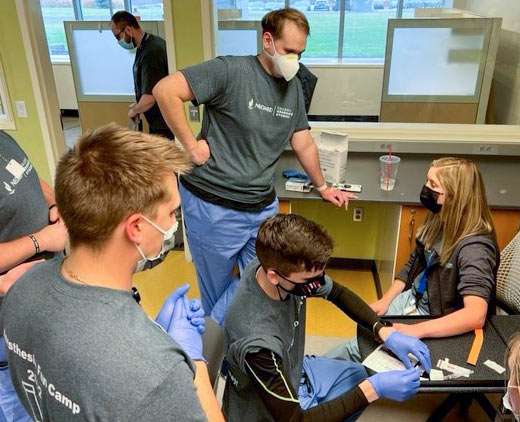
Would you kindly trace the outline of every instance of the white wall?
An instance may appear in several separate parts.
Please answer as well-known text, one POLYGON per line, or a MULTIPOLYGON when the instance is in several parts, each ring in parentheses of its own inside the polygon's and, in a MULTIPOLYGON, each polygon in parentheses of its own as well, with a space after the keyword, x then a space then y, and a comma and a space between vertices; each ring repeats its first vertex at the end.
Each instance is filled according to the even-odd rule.
POLYGON ((309 65, 310 70, 319 78, 309 113, 319 115, 379 115, 381 102, 383 78, 383 66, 352 66, 338 67, 309 65))
POLYGON ((495 68, 494 78, 495 100, 495 111, 497 123, 508 124, 520 124, 520 0, 455 0, 454 7, 478 14, 491 17, 502 17, 503 21, 500 41, 495 68))
POLYGON ((53 63, 52 67, 57 91, 59 104, 60 109, 78 109, 75 89, 71 66, 69 63, 53 63))

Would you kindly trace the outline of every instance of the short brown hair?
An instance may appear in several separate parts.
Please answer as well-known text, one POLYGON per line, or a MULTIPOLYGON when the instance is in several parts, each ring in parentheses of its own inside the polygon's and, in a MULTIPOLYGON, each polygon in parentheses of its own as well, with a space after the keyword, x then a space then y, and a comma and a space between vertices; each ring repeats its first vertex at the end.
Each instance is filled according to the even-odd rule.
POLYGON ((316 271, 324 268, 332 252, 334 245, 333 240, 323 227, 303 217, 293 214, 279 214, 264 221, 259 228, 256 243, 256 253, 264 270, 277 269, 287 276, 292 273, 304 271, 316 271))
POLYGON ((280 39, 284 24, 288 20, 292 21, 308 35, 310 35, 310 27, 307 19, 305 15, 297 9, 289 8, 284 8, 282 9, 274 10, 266 14, 262 19, 262 25, 263 33, 268 32, 272 34, 275 39, 280 39))
POLYGON ((118 11, 112 16, 111 20, 118 29, 122 29, 123 25, 124 27, 128 26, 136 28, 140 28, 139 24, 135 16, 130 13, 126 11, 118 11))
POLYGON ((132 131, 112 123, 101 127, 80 137, 74 147, 65 153, 58 164, 55 183, 57 206, 68 230, 71 245, 84 244, 94 249, 99 249, 110 237, 117 225, 132 213, 143 213, 154 217, 159 203, 169 198, 164 178, 171 174, 187 171, 190 167, 189 161, 185 153, 168 140, 158 136, 132 131))

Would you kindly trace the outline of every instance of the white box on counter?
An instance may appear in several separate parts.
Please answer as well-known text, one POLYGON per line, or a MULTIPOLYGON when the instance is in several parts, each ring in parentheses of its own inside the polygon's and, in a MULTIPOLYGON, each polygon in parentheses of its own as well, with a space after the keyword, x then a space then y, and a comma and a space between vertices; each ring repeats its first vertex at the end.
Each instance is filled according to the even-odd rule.
POLYGON ((322 131, 319 139, 316 143, 317 145, 321 168, 326 182, 331 183, 341 183, 345 181, 345 177, 348 151, 348 135, 344 133, 328 131, 322 131))

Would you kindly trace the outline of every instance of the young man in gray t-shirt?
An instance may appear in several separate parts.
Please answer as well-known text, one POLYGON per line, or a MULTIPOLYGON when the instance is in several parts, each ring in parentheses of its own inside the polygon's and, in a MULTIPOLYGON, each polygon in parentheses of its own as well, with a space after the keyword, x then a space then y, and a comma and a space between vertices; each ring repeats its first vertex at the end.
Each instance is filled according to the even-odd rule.
POLYGON ((306 16, 294 9, 281 9, 269 13, 262 18, 263 36, 263 52, 256 56, 222 57, 188 68, 167 77, 157 84, 153 93, 169 126, 190 155, 192 162, 197 165, 191 174, 181 178, 181 193, 187 238, 197 271, 198 280, 205 311, 221 323, 237 279, 232 282, 233 269, 237 264, 241 274, 249 261, 255 257, 254 245, 259 225, 264 219, 277 213, 278 205, 273 185, 274 175, 278 160, 285 148, 290 144, 302 166, 323 198, 338 206, 346 205, 353 195, 327 187, 321 170, 316 146, 310 134, 300 82, 294 78, 298 70, 298 61, 306 46, 309 26, 306 16), (205 105, 201 133, 196 137, 190 128, 185 116, 183 102, 205 105))
POLYGON ((56 199, 63 220, 69 231, 71 248, 68 256, 37 264, 16 282, 5 298, 0 313, 0 331, 4 337, 14 386, 24 406, 35 421, 154 421, 177 420, 193 422, 224 421, 212 390, 202 352, 203 313, 196 301, 189 301, 185 295, 188 285, 176 290, 166 301, 155 322, 144 313, 132 296, 132 276, 140 261, 153 259, 160 254, 176 229, 175 211, 180 203, 175 174, 187 170, 189 165, 184 153, 165 139, 124 129, 112 124, 83 135, 74 148, 65 154, 58 165, 56 176, 56 199))

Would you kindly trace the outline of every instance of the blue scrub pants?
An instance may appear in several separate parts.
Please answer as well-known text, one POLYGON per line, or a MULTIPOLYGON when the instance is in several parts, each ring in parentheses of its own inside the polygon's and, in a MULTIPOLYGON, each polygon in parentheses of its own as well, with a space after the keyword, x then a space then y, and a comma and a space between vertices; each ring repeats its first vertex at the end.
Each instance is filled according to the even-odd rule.
POLYGON ((256 257, 255 242, 259 226, 266 219, 278 213, 278 199, 259 212, 247 212, 230 209, 204 201, 183 187, 181 182, 180 190, 186 235, 192 257, 195 265, 200 292, 202 305, 207 315, 211 315, 219 324, 223 325, 226 310, 231 302, 239 277, 233 278, 233 271, 236 263, 241 274, 248 263, 256 257))
MULTIPOLYGON (((361 364, 322 357, 310 356, 304 356, 302 377, 298 391, 298 395, 301 407, 305 410, 334 399, 342 395, 356 386, 367 377, 366 370, 361 364)), ((361 413, 358 413, 345 420, 349 422, 356 420, 361 413)))

